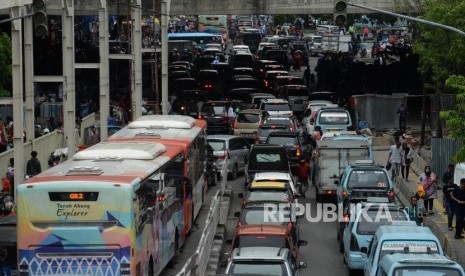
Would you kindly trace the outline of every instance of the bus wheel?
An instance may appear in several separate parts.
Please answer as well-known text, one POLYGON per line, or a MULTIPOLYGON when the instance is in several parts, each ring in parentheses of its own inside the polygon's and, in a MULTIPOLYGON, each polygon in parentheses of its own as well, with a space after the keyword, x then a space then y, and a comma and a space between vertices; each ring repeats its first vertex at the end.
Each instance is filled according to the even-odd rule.
POLYGON ((154 276, 154 266, 152 257, 151 257, 149 262, 148 273, 149 276, 154 276))

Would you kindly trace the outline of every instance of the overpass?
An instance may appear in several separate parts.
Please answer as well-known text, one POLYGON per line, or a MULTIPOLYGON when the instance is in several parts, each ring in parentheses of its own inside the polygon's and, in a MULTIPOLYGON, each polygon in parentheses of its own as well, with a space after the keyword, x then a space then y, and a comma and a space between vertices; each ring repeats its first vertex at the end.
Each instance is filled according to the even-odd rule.
MULTIPOLYGON (((261 14, 329 14, 333 13, 334 5, 334 0, 170 0, 170 15, 197 15, 201 14, 205 15, 224 14, 244 15, 261 14)), ((75 15, 97 15, 98 1, 94 0, 74 0, 75 4, 75 15)), ((397 0, 352 0, 353 3, 363 5, 388 11, 394 11, 397 0)), ((111 0, 107 0, 107 8, 110 15, 115 15, 119 12, 123 14, 126 7, 125 1, 111 0)), ((142 8, 142 14, 149 14, 153 7, 154 0, 140 0, 142 8)), ((51 0, 47 2, 48 10, 61 10, 61 5, 60 1, 51 0), (55 8, 55 2, 58 2, 55 8)), ((348 6, 348 13, 371 13, 370 11, 364 10, 354 7, 348 6)), ((159 7, 161 0, 155 0, 159 7)), ((131 1, 135 3, 139 1, 131 1)))

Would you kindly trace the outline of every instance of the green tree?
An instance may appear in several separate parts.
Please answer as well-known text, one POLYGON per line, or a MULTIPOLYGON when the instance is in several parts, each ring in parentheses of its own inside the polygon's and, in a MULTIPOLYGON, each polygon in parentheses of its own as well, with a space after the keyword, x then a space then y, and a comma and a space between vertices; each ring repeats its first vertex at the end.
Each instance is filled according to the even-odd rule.
MULTIPOLYGON (((431 77, 430 84, 434 87, 441 89, 450 75, 465 75, 465 37, 451 31, 423 24, 416 24, 415 27, 419 29, 420 37, 414 44, 413 50, 420 55, 420 69, 421 73, 431 73, 431 77)), ((465 30, 465 21, 463 14, 465 11, 465 1, 461 0, 423 0, 422 13, 421 18, 457 28, 457 29, 465 30)))
POLYGON ((1 33, 0 36, 0 97, 4 97, 11 96, 11 90, 10 92, 11 87, 12 77, 12 50, 11 40, 9 36, 5 33, 1 33))
MULTIPOLYGON (((461 76, 453 75, 448 78, 445 83, 445 87, 446 91, 454 93, 456 101, 455 109, 441 112, 440 115, 441 118, 446 120, 446 125, 450 132, 452 138, 461 141, 465 144, 465 77, 461 76)), ((462 147, 458 153, 454 156, 453 161, 457 163, 465 161, 465 147, 462 147)))

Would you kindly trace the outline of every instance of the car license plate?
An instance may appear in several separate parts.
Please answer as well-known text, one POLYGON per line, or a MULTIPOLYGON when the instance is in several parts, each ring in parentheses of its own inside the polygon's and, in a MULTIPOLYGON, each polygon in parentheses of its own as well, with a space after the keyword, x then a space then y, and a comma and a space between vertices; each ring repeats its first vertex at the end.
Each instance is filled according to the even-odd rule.
POLYGON ((257 136, 256 135, 255 133, 243 133, 242 132, 241 137, 245 138, 249 138, 253 139, 257 136))

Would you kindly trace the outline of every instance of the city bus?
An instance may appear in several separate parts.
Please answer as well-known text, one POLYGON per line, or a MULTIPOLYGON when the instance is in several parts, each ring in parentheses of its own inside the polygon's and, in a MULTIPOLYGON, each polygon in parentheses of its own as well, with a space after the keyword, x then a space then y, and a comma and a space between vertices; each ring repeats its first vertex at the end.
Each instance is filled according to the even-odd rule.
POLYGON ((118 141, 129 141, 146 143, 153 142, 160 143, 167 146, 174 145, 182 147, 186 158, 182 172, 191 187, 188 188, 192 190, 192 197, 183 199, 184 220, 184 227, 180 239, 181 246, 184 242, 186 237, 190 231, 194 222, 198 215, 203 203, 207 185, 205 174, 206 144, 206 124, 205 120, 195 119, 189 116, 177 115, 147 115, 139 118, 128 125, 107 139, 107 141, 117 142, 118 141))
POLYGON ((221 43, 221 41, 215 34, 200 32, 191 32, 187 33, 169 33, 168 36, 168 41, 181 40, 190 40, 196 43, 196 46, 201 49, 205 49, 206 44, 211 43, 221 43))
POLYGON ((199 32, 202 32, 215 34, 219 34, 223 37, 222 38, 223 41, 227 41, 228 37, 228 19, 227 15, 199 15, 198 18, 198 28, 199 32))
POLYGON ((182 147, 173 145, 168 146, 158 143, 127 142, 123 143, 101 142, 85 150, 78 152, 69 160, 37 175, 18 186, 18 253, 19 275, 93 275, 97 276, 114 275, 158 275, 174 256, 180 247, 180 237, 184 222, 182 207, 185 196, 192 196, 192 191, 186 188, 183 172, 183 162, 186 158, 182 147))

